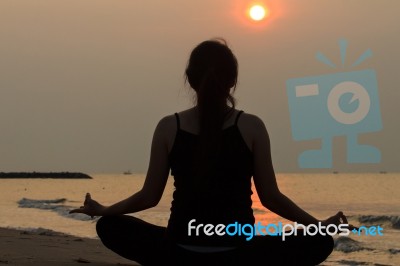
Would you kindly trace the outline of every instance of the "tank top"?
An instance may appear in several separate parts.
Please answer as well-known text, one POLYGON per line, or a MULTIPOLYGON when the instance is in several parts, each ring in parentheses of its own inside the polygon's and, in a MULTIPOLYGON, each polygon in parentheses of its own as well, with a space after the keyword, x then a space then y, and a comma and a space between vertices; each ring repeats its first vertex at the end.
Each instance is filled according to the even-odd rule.
POLYGON ((198 235, 194 235, 196 231, 192 230, 192 235, 188 236, 188 225, 191 220, 197 220, 191 225, 206 224, 222 224, 226 225, 237 222, 239 224, 254 224, 254 218, 251 197, 252 193, 251 186, 251 178, 253 174, 253 155, 244 140, 237 125, 239 118, 243 111, 239 111, 234 124, 222 130, 219 153, 215 155, 215 161, 212 173, 202 180, 202 176, 196 178, 195 161, 199 143, 199 136, 181 129, 179 115, 175 113, 177 124, 177 131, 172 149, 169 154, 169 162, 171 169, 171 174, 174 178, 174 184, 175 188, 171 205, 171 212, 167 228, 167 236, 175 242, 185 244, 223 246, 230 246, 238 241, 243 241, 244 237, 219 236, 215 234, 211 236, 206 236, 201 229, 198 235), (203 183, 200 187, 198 181, 203 183))

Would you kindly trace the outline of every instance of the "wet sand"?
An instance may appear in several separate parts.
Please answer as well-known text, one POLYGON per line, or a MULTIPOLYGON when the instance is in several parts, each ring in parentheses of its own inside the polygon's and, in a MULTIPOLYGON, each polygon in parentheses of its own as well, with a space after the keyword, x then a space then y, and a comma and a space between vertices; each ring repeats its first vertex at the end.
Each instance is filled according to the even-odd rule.
POLYGON ((47 230, 37 230, 32 232, 28 231, 0 228, 0 265, 15 265, 22 266, 26 265, 35 266, 60 265, 60 266, 69 265, 94 265, 98 266, 117 265, 140 265, 121 257, 104 247, 100 240, 81 238, 62 234, 47 230))

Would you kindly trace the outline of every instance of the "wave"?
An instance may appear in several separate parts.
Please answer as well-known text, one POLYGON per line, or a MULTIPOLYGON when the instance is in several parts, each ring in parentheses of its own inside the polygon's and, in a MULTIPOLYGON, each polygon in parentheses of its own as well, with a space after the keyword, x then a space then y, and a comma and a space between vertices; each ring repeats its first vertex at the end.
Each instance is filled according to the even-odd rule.
POLYGON ((75 213, 73 214, 69 214, 69 210, 70 211, 75 208, 71 206, 64 205, 67 201, 68 200, 64 198, 54 199, 39 200, 33 199, 23 198, 16 203, 18 203, 18 207, 23 208, 32 208, 36 209, 52 211, 64 217, 77 220, 84 221, 90 221, 94 220, 90 217, 84 214, 75 213))
POLYGON ((16 228, 21 231, 21 234, 26 235, 36 235, 53 236, 66 236, 68 235, 60 232, 53 231, 53 230, 40 227, 38 228, 16 228))
MULTIPOLYGON (((372 248, 363 246, 361 242, 345 236, 341 236, 335 239, 334 240, 334 249, 335 251, 339 251, 345 253, 349 253, 363 251, 375 251, 379 249, 372 248)), ((370 265, 369 263, 357 261, 342 261, 339 263, 347 265, 366 265, 366 264, 370 265)), ((392 248, 385 250, 380 250, 386 252, 387 252, 392 255, 396 255, 400 253, 400 249, 392 248)), ((379 266, 389 266, 391 265, 379 264, 374 264, 372 265, 379 266)))
POLYGON ((51 200, 36 200, 32 199, 22 198, 22 199, 18 201, 19 207, 26 208, 34 208, 45 209, 50 208, 56 204, 60 204, 66 202, 66 199, 64 198, 57 199, 51 200))
POLYGON ((341 261, 336 261, 342 265, 354 266, 361 265, 370 265, 370 263, 361 261, 345 260, 339 260, 341 261))
POLYGON ((334 248, 336 251, 340 251, 345 253, 349 253, 364 250, 373 250, 375 249, 367 248, 362 246, 361 242, 355 240, 345 236, 341 236, 336 239, 335 238, 334 248))
POLYGON ((393 266, 391 265, 375 263, 372 263, 363 261, 345 260, 340 260, 335 262, 340 263, 340 265, 353 266, 363 265, 374 266, 393 266))
POLYGON ((388 250, 390 254, 394 255, 395 254, 399 254, 400 253, 400 249, 391 248, 388 250))
POLYGON ((390 226, 394 229, 400 229, 400 216, 392 215, 393 216, 381 215, 361 215, 359 216, 358 217, 358 221, 363 225, 381 225, 385 224, 390 226))

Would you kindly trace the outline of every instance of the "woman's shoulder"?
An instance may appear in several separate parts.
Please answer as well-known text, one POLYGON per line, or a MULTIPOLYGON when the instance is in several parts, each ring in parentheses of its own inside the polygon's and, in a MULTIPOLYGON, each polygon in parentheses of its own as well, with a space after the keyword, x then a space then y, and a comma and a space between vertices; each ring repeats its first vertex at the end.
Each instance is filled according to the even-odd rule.
POLYGON ((193 113, 193 108, 192 108, 184 110, 175 112, 176 113, 172 113, 161 118, 159 122, 159 125, 165 127, 165 128, 174 127, 176 128, 177 124, 178 123, 188 115, 191 115, 189 114, 193 113))
POLYGON ((158 129, 165 132, 166 131, 175 130, 177 126, 177 118, 175 114, 171 114, 165 116, 160 119, 157 125, 157 129, 158 129))
POLYGON ((264 123, 261 118, 254 114, 243 112, 241 113, 237 122, 237 126, 244 140, 251 151, 253 151, 254 144, 260 139, 264 138, 268 134, 265 127, 264 123))
MULTIPOLYGON (((265 129, 265 125, 262 119, 258 116, 254 114, 241 110, 234 109, 232 120, 236 120, 239 127, 247 130, 256 131, 265 129)), ((193 111, 192 109, 189 109, 167 115, 161 118, 158 123, 157 128, 158 128, 165 133, 165 131, 170 132, 175 132, 177 128, 181 122, 181 120, 189 120, 185 117, 190 115, 193 111)))
POLYGON ((254 114, 245 112, 243 111, 238 121, 238 125, 250 129, 254 130, 265 129, 265 125, 262 119, 258 116, 254 114))
POLYGON ((189 119, 187 119, 193 112, 193 108, 189 109, 173 113, 172 113, 161 118, 158 123, 157 128, 165 133, 170 135, 174 135, 176 132, 177 128, 180 128, 182 121, 184 122, 189 119))

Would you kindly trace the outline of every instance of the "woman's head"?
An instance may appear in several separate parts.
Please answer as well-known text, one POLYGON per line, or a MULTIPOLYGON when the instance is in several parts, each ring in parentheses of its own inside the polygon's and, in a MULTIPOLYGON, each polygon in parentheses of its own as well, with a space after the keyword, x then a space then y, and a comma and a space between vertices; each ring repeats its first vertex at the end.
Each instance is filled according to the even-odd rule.
POLYGON ((233 107, 235 103, 232 93, 236 87, 238 72, 238 65, 236 57, 223 39, 214 39, 205 41, 196 46, 191 53, 185 73, 187 81, 196 93, 197 99, 197 103, 200 108, 202 104, 208 105, 212 109, 220 107, 225 108, 228 101, 233 107))
POLYGON ((202 42, 193 49, 190 56, 185 73, 187 81, 196 93, 198 114, 200 130, 200 137, 198 159, 199 175, 202 176, 211 169, 212 162, 210 160, 218 151, 222 133, 222 129, 224 122, 235 106, 235 100, 232 94, 236 86, 238 74, 238 65, 236 57, 223 39, 215 39, 202 42), (226 108, 230 105, 233 108, 226 108))

